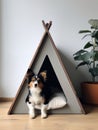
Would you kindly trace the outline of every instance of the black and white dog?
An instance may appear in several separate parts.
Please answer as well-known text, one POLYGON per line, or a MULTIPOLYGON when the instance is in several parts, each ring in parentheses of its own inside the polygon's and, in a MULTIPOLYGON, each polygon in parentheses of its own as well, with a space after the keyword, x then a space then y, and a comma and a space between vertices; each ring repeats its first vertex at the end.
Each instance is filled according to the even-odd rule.
POLYGON ((26 100, 27 105, 29 109, 29 114, 30 118, 35 118, 36 114, 35 116, 35 105, 40 105, 41 107, 41 118, 46 118, 47 116, 47 105, 49 102, 50 96, 51 96, 48 89, 46 84, 46 80, 47 76, 46 71, 42 72, 37 75, 36 75, 32 72, 33 71, 29 69, 27 73, 28 83, 28 91, 29 89, 28 94, 26 100))

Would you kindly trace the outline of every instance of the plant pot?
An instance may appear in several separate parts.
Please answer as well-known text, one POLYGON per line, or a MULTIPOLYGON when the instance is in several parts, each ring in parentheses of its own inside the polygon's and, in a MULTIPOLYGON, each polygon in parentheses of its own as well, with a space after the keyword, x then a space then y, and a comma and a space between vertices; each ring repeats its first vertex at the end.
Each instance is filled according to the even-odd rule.
POLYGON ((84 82, 81 84, 82 98, 84 103, 91 104, 98 105, 98 82, 93 82, 95 83, 91 82, 84 82))

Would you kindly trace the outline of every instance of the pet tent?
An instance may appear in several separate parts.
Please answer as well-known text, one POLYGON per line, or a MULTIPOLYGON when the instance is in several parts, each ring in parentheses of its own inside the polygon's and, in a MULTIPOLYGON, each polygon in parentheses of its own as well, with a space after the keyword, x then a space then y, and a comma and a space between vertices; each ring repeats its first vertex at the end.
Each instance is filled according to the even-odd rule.
MULTIPOLYGON (((58 113, 56 114, 63 113, 85 113, 84 109, 83 109, 82 105, 79 100, 72 84, 64 66, 62 62, 57 49, 51 36, 49 32, 49 30, 51 26, 52 22, 46 23, 46 25, 44 21, 42 21, 43 25, 45 29, 45 31, 39 45, 33 58, 30 64, 28 69, 32 69, 32 71, 36 74, 44 70, 46 70, 50 73, 48 73, 48 77, 50 77, 50 87, 52 83, 52 85, 55 92, 55 89, 58 93, 58 91, 62 91, 65 96, 67 101, 67 105, 65 107, 49 111, 52 113, 58 113)), ((24 78, 21 84, 14 100, 8 112, 8 114, 24 114, 28 113, 28 109, 26 104, 25 101, 28 91, 27 84, 26 73, 24 77, 24 78)))

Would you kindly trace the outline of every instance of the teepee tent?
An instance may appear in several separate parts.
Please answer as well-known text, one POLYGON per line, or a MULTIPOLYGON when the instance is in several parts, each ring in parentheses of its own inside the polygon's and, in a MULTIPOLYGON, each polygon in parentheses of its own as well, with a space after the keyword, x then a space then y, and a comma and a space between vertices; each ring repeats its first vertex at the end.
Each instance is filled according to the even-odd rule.
MULTIPOLYGON (((45 31, 39 45, 33 58, 30 64, 28 69, 32 69, 32 71, 36 74, 44 70, 45 70, 49 71, 50 81, 50 85, 52 82, 52 85, 56 87, 53 88, 56 89, 56 88, 61 91, 62 91, 65 96, 67 100, 67 104, 65 107, 58 109, 49 111, 52 113, 85 113, 85 112, 78 98, 74 88, 71 81, 63 64, 60 57, 57 49, 51 36, 49 32, 49 30, 51 26, 52 22, 46 23, 46 25, 44 21, 42 21, 43 25, 45 29, 45 31)), ((28 109, 26 104, 25 101, 28 91, 27 85, 26 74, 25 74, 24 78, 21 84, 14 100, 8 112, 8 114, 21 114, 28 113, 28 109)))

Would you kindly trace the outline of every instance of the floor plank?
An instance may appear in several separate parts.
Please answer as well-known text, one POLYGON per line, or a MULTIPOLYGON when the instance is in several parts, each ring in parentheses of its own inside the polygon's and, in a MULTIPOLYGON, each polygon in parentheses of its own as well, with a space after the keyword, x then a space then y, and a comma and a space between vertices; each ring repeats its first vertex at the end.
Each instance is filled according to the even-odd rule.
POLYGON ((85 115, 83 114, 73 114, 57 115, 48 115, 50 116, 46 119, 42 119, 41 120, 40 115, 34 119, 29 119, 29 116, 27 115, 7 115, 8 110, 11 104, 11 102, 1 102, 0 105, 0 130, 98 130, 98 107, 87 106, 86 108, 89 113, 85 115))

